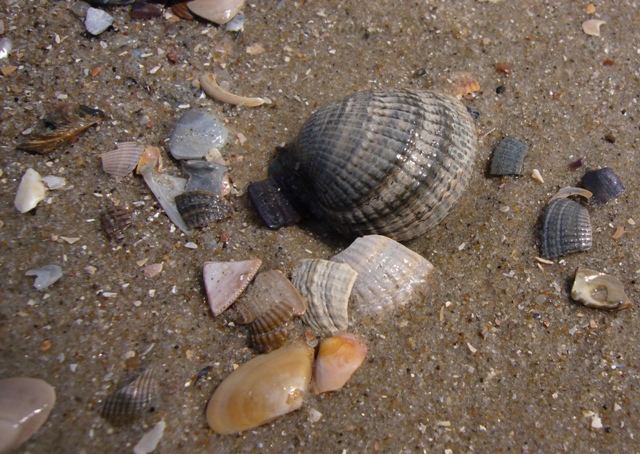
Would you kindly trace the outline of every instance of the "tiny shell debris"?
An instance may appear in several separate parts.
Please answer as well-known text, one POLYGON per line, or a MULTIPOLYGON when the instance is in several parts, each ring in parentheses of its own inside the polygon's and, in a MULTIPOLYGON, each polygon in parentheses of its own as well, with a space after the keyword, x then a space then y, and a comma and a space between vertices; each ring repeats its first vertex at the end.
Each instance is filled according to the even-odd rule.
POLYGON ((114 19, 111 15, 104 11, 100 9, 89 7, 86 13, 85 20, 85 27, 87 31, 91 34, 95 36, 99 35, 108 29, 113 23, 114 19))
POLYGON ((66 179, 62 177, 51 175, 49 175, 42 178, 42 180, 45 184, 49 190, 56 190, 61 189, 66 186, 66 179))
POLYGON ((106 152, 101 155, 102 168, 107 173, 116 177, 124 177, 134 170, 144 150, 144 146, 134 142, 125 142, 116 144, 116 149, 112 151, 106 152))
POLYGON ((12 42, 10 38, 0 38, 0 60, 7 58, 11 52, 12 48, 12 42))
POLYGON ((537 169, 533 169, 531 176, 532 179, 542 184, 544 184, 544 180, 539 170, 537 169))
POLYGON ((205 262, 203 269, 203 277, 207 298, 214 317, 219 315, 235 302, 249 284, 254 277, 263 262, 258 258, 249 260, 234 262, 205 262))
POLYGON ((528 151, 528 145, 524 142, 518 139, 511 137, 506 137, 497 143, 494 149, 491 161, 490 174, 494 176, 513 175, 522 175, 524 159, 528 151))
POLYGON ((47 189, 39 173, 32 168, 28 168, 22 178, 18 187, 14 203, 15 208, 21 213, 25 213, 35 208, 39 202, 45 198, 47 189))
POLYGON ((144 267, 143 271, 145 278, 150 279, 158 275, 162 272, 163 268, 163 264, 162 262, 160 263, 156 263, 148 265, 144 267))
POLYGON ((266 104, 271 104, 271 100, 267 98, 253 97, 246 97, 233 94, 225 90, 219 86, 213 73, 203 73, 200 77, 200 83, 204 92, 210 97, 221 102, 239 106, 252 107, 257 107, 266 104))
POLYGON ((228 131, 221 120, 217 118, 214 114, 200 110, 187 110, 178 120, 171 134, 169 145, 169 149, 172 156, 177 160, 188 159, 202 159, 214 148, 221 148, 226 144, 228 137, 228 131))
POLYGON ((625 231, 625 230, 624 226, 620 225, 621 226, 617 226, 613 234, 612 235, 612 239, 617 240, 618 240, 624 235, 625 231))
POLYGON ((102 229, 108 239, 119 243, 124 241, 124 233, 132 224, 131 214, 126 208, 112 204, 110 204, 104 212, 100 216, 100 221, 102 229))
POLYGON ((602 20, 594 19, 589 19, 582 23, 582 29, 587 35, 600 37, 600 29, 602 25, 606 24, 606 22, 602 20))
POLYGON ((33 286, 38 290, 43 290, 47 288, 56 282, 62 277, 63 273, 62 269, 59 265, 52 264, 41 267, 29 270, 24 274, 27 276, 36 276, 33 286))
POLYGON ((187 3, 187 6, 191 12, 202 18, 215 23, 219 25, 223 25, 230 21, 242 8, 244 6, 245 0, 192 0, 187 3))
POLYGON ((625 292, 623 284, 616 278, 607 274, 586 268, 581 267, 577 269, 573 286, 571 292, 572 299, 579 302, 588 307, 600 309, 614 310, 629 309, 632 305, 631 301, 625 292))
POLYGON ((163 437, 166 426, 164 419, 161 419, 154 427, 144 434, 137 444, 133 448, 135 454, 148 454, 154 451, 162 438, 163 437))

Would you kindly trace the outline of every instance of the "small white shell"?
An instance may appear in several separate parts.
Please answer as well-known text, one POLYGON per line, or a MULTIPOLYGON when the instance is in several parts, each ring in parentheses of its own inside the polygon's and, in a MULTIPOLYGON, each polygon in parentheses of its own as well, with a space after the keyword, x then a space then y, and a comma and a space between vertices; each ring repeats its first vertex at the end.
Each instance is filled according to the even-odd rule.
POLYGON ((107 173, 116 177, 122 177, 128 175, 136 166, 144 150, 144 146, 140 145, 135 142, 126 142, 122 143, 118 143, 116 150, 110 151, 102 154, 101 158, 103 170, 107 173))
POLYGON ((582 23, 582 29, 587 35, 594 36, 600 36, 600 27, 606 23, 605 21, 596 19, 590 19, 582 23))
POLYGON ((46 188, 39 173, 30 167, 23 176, 18 187, 14 203, 16 209, 21 213, 25 213, 31 210, 37 206, 37 204, 45 198, 47 189, 46 188))
POLYGON ((62 269, 59 265, 51 264, 35 269, 28 270, 25 274, 27 276, 36 276, 34 283, 34 287, 38 290, 43 290, 47 288, 51 285, 56 282, 62 277, 63 273, 62 269))
POLYGON ((387 237, 379 235, 368 235, 357 239, 346 249, 335 256, 330 260, 348 264, 358 273, 353 289, 353 301, 356 308, 364 314, 375 314, 414 302, 425 295, 429 287, 429 277, 433 270, 433 266, 428 260, 399 243, 387 237))
POLYGON ((292 273, 292 280, 294 285, 308 301, 309 305, 308 309, 303 316, 303 321, 320 334, 333 334, 337 332, 346 330, 348 326, 348 304, 352 289, 358 274, 347 264, 318 259, 302 259, 292 273))
POLYGON ((66 184, 66 179, 62 177, 51 175, 49 175, 42 178, 43 181, 49 190, 53 190, 62 189, 66 184))

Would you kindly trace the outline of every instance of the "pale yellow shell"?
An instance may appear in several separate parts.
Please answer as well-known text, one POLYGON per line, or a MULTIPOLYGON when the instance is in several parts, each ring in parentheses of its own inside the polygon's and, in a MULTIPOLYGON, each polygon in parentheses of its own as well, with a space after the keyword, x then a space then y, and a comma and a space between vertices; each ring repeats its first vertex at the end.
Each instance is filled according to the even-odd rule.
POLYGON ((367 353, 367 348, 363 341, 357 336, 350 334, 344 334, 324 339, 320 344, 319 351, 314 366, 312 390, 317 394, 330 391, 336 391, 343 387, 353 374, 362 365, 367 353))

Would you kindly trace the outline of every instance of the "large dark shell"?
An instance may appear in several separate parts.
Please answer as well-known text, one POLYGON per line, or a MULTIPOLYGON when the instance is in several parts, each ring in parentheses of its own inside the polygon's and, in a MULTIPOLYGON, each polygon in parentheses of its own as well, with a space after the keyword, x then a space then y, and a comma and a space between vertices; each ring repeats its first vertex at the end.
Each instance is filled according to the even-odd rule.
POLYGON ((512 137, 506 137, 496 144, 491 161, 490 174, 494 176, 511 175, 522 175, 523 163, 528 150, 528 145, 522 141, 512 137))
POLYGON ((598 203, 605 203, 612 199, 616 198, 622 194, 625 189, 621 180, 611 168, 605 167, 603 168, 586 172, 581 181, 581 186, 593 193, 593 200, 598 203))
POLYGON ((589 213, 585 207, 570 199, 563 198, 554 200, 546 207, 541 234, 541 253, 544 258, 553 259, 576 252, 589 250, 592 246, 592 230, 589 213))
POLYGON ((272 174, 293 198, 341 232, 351 236, 378 233, 400 240, 407 240, 421 235, 444 218, 463 192, 471 174, 477 142, 473 121, 466 109, 457 99, 433 92, 390 90, 358 93, 318 110, 307 120, 294 143, 278 155, 272 174))
POLYGON ((101 409, 101 416, 106 419, 114 425, 121 425, 131 423, 140 417, 143 413, 152 409, 157 402, 158 385, 154 375, 154 370, 151 367, 138 376, 130 378, 121 384, 117 390, 106 398, 101 409))
POLYGON ((205 191, 196 190, 194 191, 186 192, 175 197, 176 206, 182 217, 189 228, 204 228, 215 222, 219 221, 230 215, 230 208, 226 201, 218 195, 205 191))

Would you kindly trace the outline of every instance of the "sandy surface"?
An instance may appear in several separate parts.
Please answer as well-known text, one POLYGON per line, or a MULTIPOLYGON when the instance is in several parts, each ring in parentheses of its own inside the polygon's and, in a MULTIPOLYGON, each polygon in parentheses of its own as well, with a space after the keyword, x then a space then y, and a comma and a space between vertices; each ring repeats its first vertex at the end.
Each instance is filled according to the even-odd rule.
MULTIPOLYGON (((72 1, 22 0, 0 4, 6 36, 13 38, 14 51, 0 66, 16 65, 15 73, 1 77, 0 206, 3 286, 0 309, 0 377, 23 375, 44 378, 55 387, 59 400, 45 425, 22 452, 130 452, 143 433, 163 417, 168 426, 156 452, 417 452, 640 452, 640 322, 637 309, 609 314, 573 304, 568 294, 575 269, 583 265, 619 276, 632 300, 639 302, 638 199, 640 50, 637 1, 596 2, 596 17, 605 20, 601 37, 587 36, 581 29, 587 3, 507 1, 496 4, 468 0, 453 2, 268 1, 245 6, 246 30, 237 37, 215 26, 166 18, 132 22, 126 8, 111 8, 116 27, 95 38, 87 35, 81 22, 69 11, 72 1), (427 88, 456 70, 472 72, 483 90, 467 103, 479 110, 480 150, 470 187, 452 213, 426 236, 406 244, 432 261, 438 271, 431 297, 383 318, 352 326, 369 343, 369 359, 340 393, 309 398, 306 408, 238 436, 217 436, 207 426, 203 410, 214 388, 234 367, 252 357, 243 330, 211 317, 199 280, 203 261, 262 257, 263 269, 276 268, 288 273, 301 257, 327 258, 350 243, 318 226, 291 227, 274 232, 262 228, 244 193, 249 182, 263 178, 276 145, 291 139, 307 115, 317 107, 357 90, 382 87, 427 88), (174 231, 141 179, 130 175, 118 183, 101 171, 99 155, 119 141, 132 140, 163 146, 185 105, 204 108, 225 119, 234 140, 223 149, 235 187, 233 218, 189 237, 174 231), (576 184, 586 169, 568 170, 567 163, 584 156, 588 167, 611 166, 628 188, 617 201, 589 209, 594 229, 594 248, 539 269, 533 258, 539 254, 536 223, 548 198, 560 187, 576 184), (110 119, 81 136, 77 142, 45 157, 14 150, 21 134, 59 101, 79 102, 104 110, 110 119), (156 411, 130 427, 114 429, 97 414, 101 402, 136 361, 157 367, 163 401, 156 411), (12 205, 19 179, 27 168, 67 178, 68 188, 55 192, 32 213, 19 214, 12 205), (483 173, 494 143, 509 134, 531 144, 521 178, 487 179, 483 173), (202 70, 215 70, 236 92, 273 98, 274 107, 252 109, 227 107, 204 97, 192 81, 202 70), (106 240, 97 220, 108 199, 117 200, 134 208, 134 226, 119 249, 106 240), (50 263, 62 265, 64 278, 42 293, 35 290, 25 270, 50 263), (146 280, 137 261, 164 262, 161 275, 146 280), (193 375, 206 366, 213 366, 207 379, 185 388, 193 375), (512 65, 508 77, 494 70, 499 61, 512 65), (244 49, 259 42, 266 51, 252 56, 244 49), (545 177, 543 185, 528 177, 534 167, 545 177), (319 423, 309 421, 309 407, 323 413, 319 423), (618 225, 626 232, 618 241, 610 237, 618 225), (218 238, 222 233, 231 235, 225 248, 218 238), (235 137, 239 132, 249 139, 242 146, 235 137), (167 60, 168 51, 178 56, 176 65, 167 60), (591 428, 595 413, 603 428, 591 428), (81 238, 70 245, 59 236, 81 238)), ((168 169, 178 170, 165 153, 168 169)))

